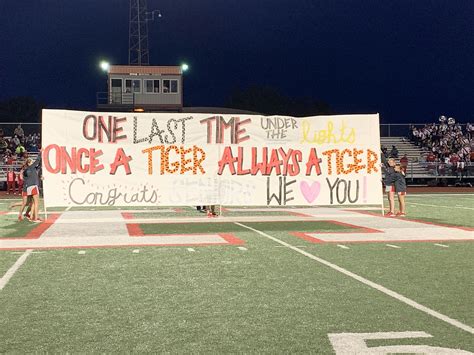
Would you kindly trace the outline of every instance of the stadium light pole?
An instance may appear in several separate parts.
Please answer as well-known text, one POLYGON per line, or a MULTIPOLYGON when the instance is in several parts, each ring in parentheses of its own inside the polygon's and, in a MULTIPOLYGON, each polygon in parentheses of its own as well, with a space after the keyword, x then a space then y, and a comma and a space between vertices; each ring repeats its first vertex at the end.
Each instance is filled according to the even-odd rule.
MULTIPOLYGON (((110 69, 110 64, 108 61, 104 60, 102 60, 101 62, 100 60, 99 66, 104 73, 107 74, 108 74, 110 69)), ((109 102, 109 94, 110 96, 109 89, 109 80, 108 75, 107 75, 106 82, 106 99, 108 104, 109 102)), ((99 94, 98 92, 96 99, 98 103, 100 101, 98 100, 102 100, 99 98, 99 94)))

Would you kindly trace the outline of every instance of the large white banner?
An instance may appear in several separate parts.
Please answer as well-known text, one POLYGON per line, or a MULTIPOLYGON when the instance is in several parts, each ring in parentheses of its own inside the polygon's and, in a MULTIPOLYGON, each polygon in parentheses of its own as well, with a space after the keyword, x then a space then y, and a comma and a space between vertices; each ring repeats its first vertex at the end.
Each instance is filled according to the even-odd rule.
POLYGON ((221 204, 228 205, 305 205, 382 204, 380 156, 379 118, 377 114, 369 115, 320 116, 301 118, 278 116, 196 114, 186 113, 112 113, 57 110, 43 110, 42 141, 43 151, 44 200, 47 206, 201 205, 221 204))

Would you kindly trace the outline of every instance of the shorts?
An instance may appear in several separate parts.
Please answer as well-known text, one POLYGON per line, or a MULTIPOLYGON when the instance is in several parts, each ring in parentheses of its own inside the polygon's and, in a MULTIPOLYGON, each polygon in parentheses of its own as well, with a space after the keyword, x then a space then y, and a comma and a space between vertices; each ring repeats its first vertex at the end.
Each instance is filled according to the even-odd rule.
POLYGON ((398 195, 405 196, 406 195, 406 191, 402 191, 404 192, 397 192, 398 195))
POLYGON ((27 189, 27 196, 30 196, 39 195, 39 190, 37 185, 31 185, 33 186, 28 186, 27 189))
POLYGON ((385 192, 393 192, 394 194, 395 190, 395 186, 393 185, 389 185, 385 187, 385 192))

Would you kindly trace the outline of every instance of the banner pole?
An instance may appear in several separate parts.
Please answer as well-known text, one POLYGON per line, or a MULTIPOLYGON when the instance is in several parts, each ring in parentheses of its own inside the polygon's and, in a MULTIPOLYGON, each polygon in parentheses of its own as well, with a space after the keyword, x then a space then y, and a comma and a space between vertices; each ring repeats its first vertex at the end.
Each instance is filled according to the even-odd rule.
MULTIPOLYGON (((43 144, 44 134, 43 117, 43 113, 44 109, 42 109, 41 112, 41 117, 40 128, 41 132, 40 141, 40 149, 39 153, 41 158, 41 164, 40 168, 41 174, 41 179, 40 184, 42 185, 43 199, 44 211, 45 215, 44 220, 46 221, 48 217, 47 208, 46 204, 45 203, 45 191, 44 187, 43 168, 43 144)), ((39 218, 39 216, 36 217, 39 218)), ((39 205, 38 208, 39 210, 39 205)))

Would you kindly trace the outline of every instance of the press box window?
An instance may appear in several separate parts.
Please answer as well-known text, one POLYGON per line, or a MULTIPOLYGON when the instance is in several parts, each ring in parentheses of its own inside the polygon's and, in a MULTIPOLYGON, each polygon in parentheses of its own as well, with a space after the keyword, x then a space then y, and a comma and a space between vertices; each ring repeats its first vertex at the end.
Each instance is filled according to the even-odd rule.
POLYGON ((139 79, 135 79, 131 80, 132 79, 126 79, 125 82, 125 92, 128 93, 140 93, 141 91, 141 82, 139 79))
POLYGON ((178 91, 178 80, 163 80, 163 92, 166 93, 177 93, 178 91))
POLYGON ((145 81, 146 89, 146 93, 159 93, 160 91, 160 80, 147 80, 145 81))

